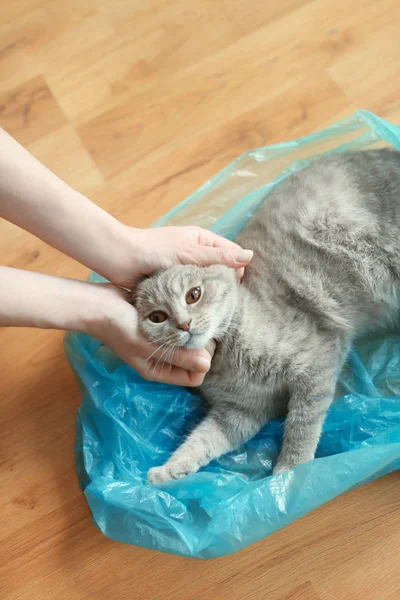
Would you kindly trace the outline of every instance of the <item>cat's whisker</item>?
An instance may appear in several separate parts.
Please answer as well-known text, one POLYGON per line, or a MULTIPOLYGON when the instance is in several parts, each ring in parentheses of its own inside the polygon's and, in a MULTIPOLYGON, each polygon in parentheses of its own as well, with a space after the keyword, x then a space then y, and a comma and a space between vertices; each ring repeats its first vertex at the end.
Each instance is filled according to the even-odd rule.
POLYGON ((156 343, 164 341, 168 341, 173 336, 169 335, 167 336, 169 337, 165 337, 165 335, 157 339, 151 341, 146 344, 147 345, 152 345, 156 343))
MULTIPOLYGON (((158 359, 155 365, 155 369, 156 369, 158 365, 164 356, 170 351, 171 347, 168 347, 161 355, 158 359)), ((163 360, 161 364, 160 369, 161 371, 161 368, 165 363, 167 361, 163 360)))
POLYGON ((169 340, 168 340, 162 344, 158 347, 156 349, 147 359, 148 362, 154 355, 155 354, 160 350, 167 344, 168 344, 169 340))
POLYGON ((178 343, 176 342, 171 346, 170 350, 170 354, 168 354, 165 360, 170 364, 170 368, 172 369, 172 363, 173 357, 178 346, 178 343))
POLYGON ((170 372, 172 371, 173 363, 173 358, 177 347, 177 343, 175 343, 171 348, 171 356, 166 358, 166 362, 169 362, 170 368, 170 372))
POLYGON ((173 350, 173 353, 171 359, 171 371, 172 369, 173 363, 172 365, 174 354, 175 354, 177 349, 179 348, 178 344, 176 344, 173 350))
POLYGON ((153 359, 154 363, 152 371, 155 373, 158 366, 162 357, 169 349, 168 347, 167 350, 156 360, 157 359, 153 359))
POLYGON ((170 346, 167 350, 164 360, 162 362, 163 366, 164 365, 169 363, 169 358, 171 351, 173 347, 174 346, 170 346))

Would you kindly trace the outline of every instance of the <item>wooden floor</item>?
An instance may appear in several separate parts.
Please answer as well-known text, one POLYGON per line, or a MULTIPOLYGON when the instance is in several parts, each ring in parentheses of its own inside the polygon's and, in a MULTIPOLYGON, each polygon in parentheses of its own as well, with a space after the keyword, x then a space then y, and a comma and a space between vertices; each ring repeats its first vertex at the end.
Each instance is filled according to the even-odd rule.
MULTIPOLYGON (((89 0, 0 0, 0 123, 51 169, 129 225, 145 226, 192 191, 244 150, 301 136, 363 107, 400 123, 400 0, 89 0)), ((400 482, 397 473, 347 494, 239 554, 204 563, 117 544, 106 539, 91 525, 88 509, 77 485, 73 463, 74 417, 80 399, 78 388, 63 353, 61 332, 2 330, 0 334, 0 599, 5 600, 209 600, 399 600, 400 482)), ((0 259, 6 265, 79 278, 87 276, 86 269, 6 222, 0 224, 0 259)))

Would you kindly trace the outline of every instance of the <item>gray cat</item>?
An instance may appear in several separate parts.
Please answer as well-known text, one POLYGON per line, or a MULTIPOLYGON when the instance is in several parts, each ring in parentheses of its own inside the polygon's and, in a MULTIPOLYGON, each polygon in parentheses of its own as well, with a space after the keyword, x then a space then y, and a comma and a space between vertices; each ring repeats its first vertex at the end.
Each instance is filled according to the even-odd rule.
POLYGON ((337 380, 350 346, 358 334, 379 326, 388 326, 398 318, 400 282, 400 152, 386 149, 323 157, 277 186, 236 239, 242 247, 254 249, 255 255, 239 286, 233 271, 222 266, 207 267, 181 266, 157 273, 141 282, 136 291, 134 301, 141 317, 141 329, 148 339, 168 348, 180 346, 199 349, 212 339, 217 340, 217 349, 201 390, 209 406, 209 412, 164 465, 149 469, 148 482, 157 483, 189 475, 221 455, 237 448, 252 437, 269 421, 287 413, 282 448, 274 470, 276 474, 313 459, 327 410, 333 399, 337 380))

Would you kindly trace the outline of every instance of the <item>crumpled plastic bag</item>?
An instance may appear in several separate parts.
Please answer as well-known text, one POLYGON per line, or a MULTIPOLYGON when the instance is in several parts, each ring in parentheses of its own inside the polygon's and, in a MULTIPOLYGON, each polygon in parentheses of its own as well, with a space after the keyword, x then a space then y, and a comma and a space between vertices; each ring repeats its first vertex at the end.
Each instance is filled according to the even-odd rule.
MULTIPOLYGON (((108 537, 122 542, 185 556, 206 559, 234 552, 266 536, 343 492, 389 473, 400 467, 400 332, 391 332, 364 339, 351 354, 341 377, 339 394, 329 411, 315 460, 272 478, 271 469, 279 450, 283 428, 283 421, 271 422, 253 439, 238 450, 213 462, 199 472, 186 478, 156 486, 146 485, 146 473, 150 467, 163 463, 203 412, 202 401, 185 389, 144 381, 99 342, 83 334, 67 334, 64 342, 68 359, 80 384, 82 399, 77 418, 76 460, 78 477, 97 527, 108 537)), ((400 148, 400 129, 365 111, 358 111, 355 115, 324 130, 301 139, 249 152, 240 157, 162 219, 156 225, 198 223, 232 239, 276 184, 320 154, 388 145, 400 148)))

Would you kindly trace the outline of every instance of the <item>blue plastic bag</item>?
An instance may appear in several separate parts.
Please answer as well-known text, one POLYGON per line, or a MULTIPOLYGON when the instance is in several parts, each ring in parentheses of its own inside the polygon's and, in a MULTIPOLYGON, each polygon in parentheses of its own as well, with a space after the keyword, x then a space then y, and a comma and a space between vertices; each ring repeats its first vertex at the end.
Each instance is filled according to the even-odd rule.
MULTIPOLYGON (((83 400, 77 415, 76 459, 78 476, 96 524, 105 535, 115 540, 180 555, 205 559, 234 552, 264 537, 341 493, 395 470, 400 467, 400 333, 366 338, 352 354, 340 380, 341 392, 329 411, 315 460, 295 468, 291 472, 272 477, 271 468, 279 449, 282 433, 282 421, 271 422, 252 440, 239 450, 222 457, 194 475, 154 487, 145 484, 147 469, 165 461, 203 411, 201 401, 185 389, 146 382, 112 355, 101 343, 82 334, 68 334, 65 339, 66 353, 79 382, 83 400)), ((240 157, 156 224, 198 224, 232 238, 276 184, 320 154, 388 145, 400 148, 400 129, 365 111, 359 111, 352 117, 313 135, 294 141, 252 151, 240 157)))

